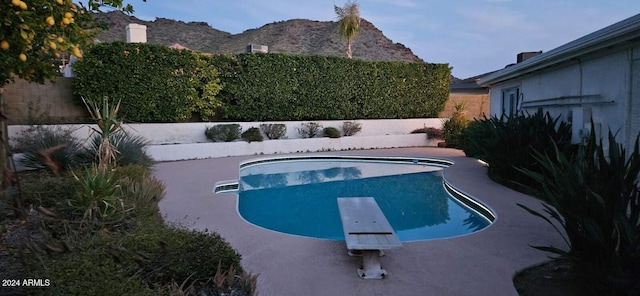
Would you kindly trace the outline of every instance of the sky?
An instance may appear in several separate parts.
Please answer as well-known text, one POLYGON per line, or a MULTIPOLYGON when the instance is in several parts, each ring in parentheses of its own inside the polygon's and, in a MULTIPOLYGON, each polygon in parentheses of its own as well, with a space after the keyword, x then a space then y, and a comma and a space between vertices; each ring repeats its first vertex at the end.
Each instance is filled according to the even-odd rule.
MULTIPOLYGON (((395 43, 402 43, 425 61, 431 63, 447 63, 452 69, 452 74, 459 78, 466 78, 501 69, 507 65, 516 62, 517 53, 531 51, 548 51, 588 34, 640 13, 640 0, 409 0, 358 0, 362 17, 372 23, 395 43)), ((144 20, 153 20, 158 17, 187 22, 205 22, 216 29, 234 34, 261 27, 269 23, 293 19, 306 19, 322 21, 332 21, 336 19, 334 5, 343 6, 348 0, 240 0, 226 1, 204 0, 146 0, 124 0, 134 6, 134 16, 144 20)))

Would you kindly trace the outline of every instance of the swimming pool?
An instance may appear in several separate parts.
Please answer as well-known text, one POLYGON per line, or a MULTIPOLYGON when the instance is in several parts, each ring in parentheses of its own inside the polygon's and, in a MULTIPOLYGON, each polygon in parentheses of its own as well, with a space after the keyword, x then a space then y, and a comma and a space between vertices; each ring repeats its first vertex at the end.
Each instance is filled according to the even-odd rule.
POLYGON ((337 197, 373 197, 402 242, 415 241, 460 236, 480 230, 490 225, 496 217, 486 206, 451 187, 443 181, 442 170, 452 163, 446 160, 423 158, 336 156, 317 156, 309 156, 256 159, 240 163, 240 173, 238 182, 220 182, 216 187, 216 192, 237 189, 238 197, 238 212, 247 222, 263 228, 294 235, 334 240, 345 240, 337 203, 337 197))

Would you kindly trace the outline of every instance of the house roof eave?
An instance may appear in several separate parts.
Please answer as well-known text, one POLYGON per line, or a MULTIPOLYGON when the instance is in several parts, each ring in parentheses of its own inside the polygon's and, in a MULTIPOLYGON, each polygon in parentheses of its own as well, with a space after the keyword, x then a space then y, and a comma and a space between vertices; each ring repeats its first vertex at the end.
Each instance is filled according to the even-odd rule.
POLYGON ((640 13, 629 18, 582 37, 530 59, 525 61, 503 69, 479 79, 478 84, 484 87, 489 87, 494 84, 509 80, 567 61, 601 49, 607 48, 624 42, 640 38, 640 13))

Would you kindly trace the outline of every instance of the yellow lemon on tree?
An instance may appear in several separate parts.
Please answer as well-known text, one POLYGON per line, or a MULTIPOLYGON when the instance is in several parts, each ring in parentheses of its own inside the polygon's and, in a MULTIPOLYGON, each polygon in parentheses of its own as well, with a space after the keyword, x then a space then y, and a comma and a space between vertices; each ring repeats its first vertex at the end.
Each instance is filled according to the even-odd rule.
POLYGON ((54 50, 57 48, 57 44, 53 42, 49 42, 49 47, 54 50))
POLYGON ((6 40, 2 40, 1 42, 0 40, 0 48, 3 50, 8 50, 9 48, 9 44, 6 40))
POLYGON ((20 6, 20 2, 22 1, 18 0, 12 0, 11 2, 13 6, 19 7, 20 6))
POLYGON ((22 62, 26 62, 27 58, 27 56, 23 53, 22 52, 19 56, 19 58, 22 62))
POLYGON ((46 23, 50 26, 56 25, 55 24, 55 18, 54 20, 53 16, 48 16, 46 19, 46 23))
POLYGON ((55 54, 54 52, 54 56, 57 58, 60 58, 62 56, 57 52, 55 54))
POLYGON ((56 40, 58 43, 64 43, 64 39, 61 37, 57 37, 56 40))
POLYGON ((22 10, 26 10, 28 8, 26 3, 22 1, 20 1, 19 6, 22 10))
POLYGON ((63 24, 66 25, 70 24, 70 19, 66 18, 63 18, 62 21, 63 24))
POLYGON ((64 4, 63 0, 56 0, 57 4, 62 5, 64 4))
POLYGON ((64 18, 71 18, 73 17, 72 13, 68 12, 67 11, 64 15, 64 18))
POLYGON ((72 54, 78 58, 82 58, 82 55, 78 47, 74 47, 72 50, 72 54))

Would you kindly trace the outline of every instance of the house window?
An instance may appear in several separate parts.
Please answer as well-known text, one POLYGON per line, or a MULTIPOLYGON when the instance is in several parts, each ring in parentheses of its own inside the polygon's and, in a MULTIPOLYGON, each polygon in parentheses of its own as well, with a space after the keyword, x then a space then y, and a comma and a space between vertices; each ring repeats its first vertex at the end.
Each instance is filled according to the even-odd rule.
POLYGON ((520 96, 520 91, 518 86, 513 88, 505 89, 502 92, 502 115, 510 117, 517 115, 518 110, 518 103, 519 105, 518 99, 520 96))

